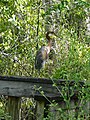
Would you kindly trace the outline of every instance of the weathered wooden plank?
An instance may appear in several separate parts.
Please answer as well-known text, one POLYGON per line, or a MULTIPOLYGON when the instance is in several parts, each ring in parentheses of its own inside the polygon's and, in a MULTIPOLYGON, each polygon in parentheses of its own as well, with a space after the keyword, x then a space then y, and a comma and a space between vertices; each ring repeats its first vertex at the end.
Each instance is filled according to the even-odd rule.
POLYGON ((54 92, 51 85, 48 85, 48 87, 45 83, 45 85, 41 84, 25 82, 22 82, 18 83, 20 82, 8 81, 1 81, 0 79, 0 86, 1 84, 0 89, 0 95, 15 96, 20 97, 24 96, 25 97, 31 97, 38 96, 42 96, 40 92, 39 91, 44 91, 46 96, 49 97, 49 96, 54 97, 55 96, 60 96, 60 95, 56 89, 57 88, 52 87, 54 88, 54 92), (39 90, 37 89, 40 87, 43 87, 39 90), (56 94, 55 92, 57 92, 57 95, 56 94), (38 90, 35 90, 36 89, 38 90))
MULTIPOLYGON (((55 83, 56 85, 57 83, 57 87, 54 85, 53 87, 53 80, 46 79, 42 78, 37 78, 21 77, 8 77, 0 76, 0 95, 14 96, 19 97, 39 97, 39 98, 43 96, 42 94, 41 94, 43 90, 43 93, 44 95, 49 98, 53 99, 57 98, 55 99, 62 97, 62 87, 64 87, 67 83, 68 89, 66 92, 70 93, 70 91, 69 87, 72 87, 75 93, 77 94, 77 92, 75 88, 73 88, 73 87, 75 83, 74 81, 67 81, 67 82, 63 80, 54 81, 55 83)), ((84 85, 83 84, 83 82, 80 82, 80 86, 84 85)))

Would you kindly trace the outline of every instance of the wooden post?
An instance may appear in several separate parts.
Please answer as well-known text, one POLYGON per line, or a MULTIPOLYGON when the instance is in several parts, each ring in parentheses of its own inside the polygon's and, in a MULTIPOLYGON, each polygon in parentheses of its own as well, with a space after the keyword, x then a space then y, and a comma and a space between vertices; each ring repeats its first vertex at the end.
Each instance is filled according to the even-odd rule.
POLYGON ((44 114, 44 103, 45 105, 44 101, 37 101, 36 116, 36 120, 43 120, 44 114))
POLYGON ((8 98, 7 111, 11 117, 11 120, 20 120, 20 111, 21 101, 20 97, 13 97, 9 96, 8 98))

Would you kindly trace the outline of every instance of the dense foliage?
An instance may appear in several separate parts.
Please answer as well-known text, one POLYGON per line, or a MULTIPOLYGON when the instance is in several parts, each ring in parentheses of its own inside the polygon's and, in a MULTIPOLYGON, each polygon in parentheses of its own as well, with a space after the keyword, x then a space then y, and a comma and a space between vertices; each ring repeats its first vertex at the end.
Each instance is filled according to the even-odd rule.
MULTIPOLYGON (((83 80, 87 83, 89 83, 90 75, 90 28, 88 32, 87 25, 89 24, 88 20, 90 13, 90 2, 87 0, 52 0, 49 5, 49 0, 47 0, 47 2, 39 0, 0 0, 0 75, 26 76, 39 77, 45 77, 57 79, 76 80, 76 81, 83 80), (47 42, 46 39, 45 34, 47 30, 52 30, 56 32, 58 37, 55 38, 54 43, 53 49, 51 54, 52 58, 47 61, 45 68, 41 70, 41 74, 39 75, 37 70, 35 70, 34 64, 35 56, 37 51, 43 44, 43 42, 46 46, 47 42)), ((4 111, 0 109, 0 115, 4 111)), ((1 101, 0 103, 0 107, 2 107, 1 101)))
POLYGON ((55 44, 54 48, 56 52, 53 56, 53 60, 52 61, 48 60, 46 67, 46 72, 44 68, 45 73, 40 75, 45 78, 50 70, 50 76, 47 77, 51 77, 69 79, 88 80, 89 76, 89 45, 88 47, 89 41, 89 36, 85 34, 86 30, 86 19, 88 15, 89 3, 88 3, 84 1, 78 1, 80 0, 70 2, 70 1, 53 2, 49 8, 45 11, 45 5, 40 1, 31 1, 27 0, 21 1, 22 0, 17 1, 5 0, 0 2, 1 11, 0 26, 0 58, 0 74, 3 75, 16 75, 23 76, 21 75, 28 76, 36 76, 37 71, 35 71, 34 66, 34 62, 35 56, 37 49, 41 47, 43 44, 43 42, 46 43, 45 32, 45 22, 47 26, 49 24, 50 28, 55 29, 58 31, 58 36, 60 37, 55 39, 56 44, 55 44), (47 22, 47 16, 51 19, 47 22), (51 62, 54 61, 53 63, 51 62))

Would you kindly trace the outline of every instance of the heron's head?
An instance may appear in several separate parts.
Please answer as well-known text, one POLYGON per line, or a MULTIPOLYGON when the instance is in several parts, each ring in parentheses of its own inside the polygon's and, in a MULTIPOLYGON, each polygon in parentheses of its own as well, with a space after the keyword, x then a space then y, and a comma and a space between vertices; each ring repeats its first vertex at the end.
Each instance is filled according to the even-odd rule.
POLYGON ((46 37, 48 40, 56 38, 57 36, 53 31, 49 31, 46 33, 46 37))

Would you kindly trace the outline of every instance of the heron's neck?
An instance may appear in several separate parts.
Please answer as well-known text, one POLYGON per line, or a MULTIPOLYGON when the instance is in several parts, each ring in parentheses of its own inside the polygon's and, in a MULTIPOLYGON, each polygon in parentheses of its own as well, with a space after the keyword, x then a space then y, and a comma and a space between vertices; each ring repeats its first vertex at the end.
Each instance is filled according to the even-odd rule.
POLYGON ((48 47, 50 47, 51 49, 52 44, 52 40, 50 38, 48 41, 48 47))

